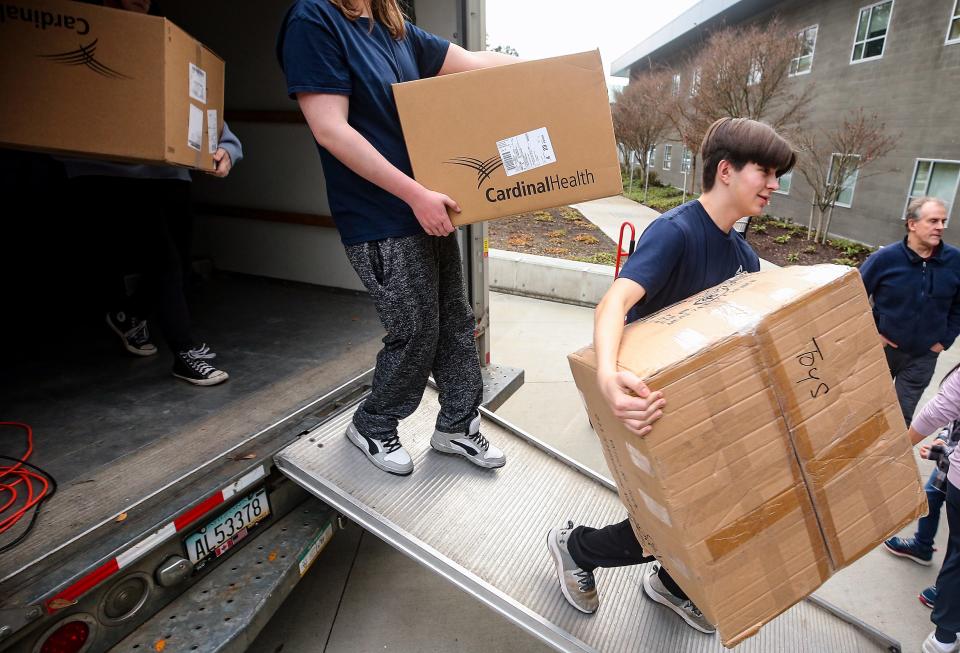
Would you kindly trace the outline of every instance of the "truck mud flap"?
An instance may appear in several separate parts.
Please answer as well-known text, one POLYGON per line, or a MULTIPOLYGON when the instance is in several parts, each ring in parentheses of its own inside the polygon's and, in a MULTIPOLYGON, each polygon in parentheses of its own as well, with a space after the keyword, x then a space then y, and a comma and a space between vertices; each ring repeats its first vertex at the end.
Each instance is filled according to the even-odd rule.
MULTIPOLYGON (((602 606, 595 615, 583 615, 566 603, 559 590, 555 569, 546 547, 547 531, 568 521, 600 527, 626 518, 612 483, 485 410, 482 433, 506 453, 507 465, 499 470, 482 470, 460 457, 432 452, 429 443, 439 405, 436 392, 429 387, 418 410, 400 425, 400 440, 415 462, 413 474, 402 478, 378 471, 344 435, 354 409, 346 410, 308 433, 274 457, 282 473, 372 533, 439 574, 557 650, 575 652, 725 651, 718 638, 691 630, 669 610, 645 598, 640 584, 647 565, 603 570, 596 576, 602 606)), ((738 646, 736 651, 754 653, 828 651, 862 652, 899 650, 894 641, 845 621, 812 602, 803 601, 763 628, 759 634, 738 646)))

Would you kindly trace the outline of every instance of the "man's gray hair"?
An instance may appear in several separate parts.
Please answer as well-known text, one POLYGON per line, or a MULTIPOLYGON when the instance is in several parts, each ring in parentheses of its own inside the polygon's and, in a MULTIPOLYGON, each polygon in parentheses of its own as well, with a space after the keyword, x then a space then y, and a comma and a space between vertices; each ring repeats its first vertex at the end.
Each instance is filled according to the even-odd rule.
POLYGON ((905 215, 905 220, 915 220, 919 219, 921 210, 924 205, 929 202, 933 202, 938 204, 946 210, 946 204, 942 199, 931 196, 923 196, 914 199, 908 204, 905 215))

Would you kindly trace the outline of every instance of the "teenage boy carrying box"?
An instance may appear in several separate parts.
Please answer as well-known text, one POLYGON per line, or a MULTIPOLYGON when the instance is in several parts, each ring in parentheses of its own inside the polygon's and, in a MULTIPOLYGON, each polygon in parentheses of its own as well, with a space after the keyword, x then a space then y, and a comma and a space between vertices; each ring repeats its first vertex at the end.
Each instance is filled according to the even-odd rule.
MULTIPOLYGON (((617 278, 596 309, 594 339, 598 365, 597 382, 613 413, 629 430, 642 437, 649 434, 667 401, 661 392, 649 388, 633 372, 617 370, 617 359, 626 315, 627 322, 635 321, 740 274, 759 271, 759 257, 732 227, 739 218, 761 214, 769 203, 771 193, 779 188, 778 178, 793 168, 797 157, 790 143, 765 124, 753 120, 725 118, 715 122, 707 131, 701 147, 703 195, 662 215, 649 226, 617 278)), ((653 555, 645 555, 628 520, 598 529, 572 524, 548 532, 548 548, 555 562, 563 595, 576 609, 593 614, 599 605, 593 572, 597 567, 617 567, 654 561, 653 555)), ((657 563, 643 579, 646 596, 676 612, 689 626, 708 634, 716 630, 663 568, 657 563)))

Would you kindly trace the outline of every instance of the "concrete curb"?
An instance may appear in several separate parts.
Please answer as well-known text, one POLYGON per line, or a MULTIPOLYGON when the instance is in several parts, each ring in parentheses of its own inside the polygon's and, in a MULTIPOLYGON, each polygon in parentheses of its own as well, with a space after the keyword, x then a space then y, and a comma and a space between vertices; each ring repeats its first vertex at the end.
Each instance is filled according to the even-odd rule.
POLYGON ((613 282, 613 267, 501 250, 489 249, 490 287, 494 291, 583 306, 595 307, 613 282))

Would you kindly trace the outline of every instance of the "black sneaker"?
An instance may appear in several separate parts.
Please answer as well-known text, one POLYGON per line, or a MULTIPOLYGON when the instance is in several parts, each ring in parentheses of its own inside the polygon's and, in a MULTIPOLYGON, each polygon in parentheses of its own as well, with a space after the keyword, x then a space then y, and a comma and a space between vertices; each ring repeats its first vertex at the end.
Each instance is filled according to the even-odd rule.
POLYGON ((157 347, 151 342, 146 320, 141 320, 122 311, 106 313, 106 323, 120 338, 125 349, 132 354, 140 356, 151 356, 157 354, 157 347))
POLYGON ((215 358, 216 354, 212 352, 205 343, 193 349, 176 352, 172 372, 174 376, 195 385, 206 386, 216 385, 225 381, 229 378, 227 373, 216 368, 207 361, 215 358))

